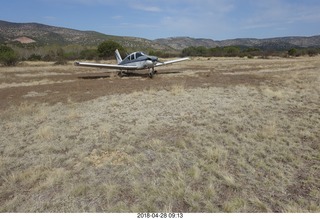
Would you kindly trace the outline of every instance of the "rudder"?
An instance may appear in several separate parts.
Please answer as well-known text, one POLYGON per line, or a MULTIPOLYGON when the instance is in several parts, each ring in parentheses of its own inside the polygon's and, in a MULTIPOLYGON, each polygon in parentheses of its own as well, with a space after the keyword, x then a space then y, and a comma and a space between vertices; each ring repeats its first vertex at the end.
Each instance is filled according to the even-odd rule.
POLYGON ((115 50, 115 54, 117 61, 117 63, 120 64, 122 60, 121 56, 118 50, 118 49, 115 50))

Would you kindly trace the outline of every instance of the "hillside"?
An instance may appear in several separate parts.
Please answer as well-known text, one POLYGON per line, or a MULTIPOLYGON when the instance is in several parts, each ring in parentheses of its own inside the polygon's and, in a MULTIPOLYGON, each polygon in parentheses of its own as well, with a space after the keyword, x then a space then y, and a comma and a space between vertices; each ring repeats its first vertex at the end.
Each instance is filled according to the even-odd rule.
POLYGON ((102 42, 106 40, 112 40, 116 41, 120 43, 125 47, 135 49, 142 49, 171 50, 172 49, 163 44, 159 44, 153 41, 146 39, 134 37, 130 37, 118 36, 107 35, 93 31, 82 31, 66 28, 50 26, 42 24, 34 23, 15 23, 3 21, 0 21, 0 43, 16 41, 20 41, 21 38, 27 39, 31 42, 33 41, 39 46, 56 44, 57 45, 66 45, 75 44, 87 46, 95 46, 102 42))
POLYGON ((167 45, 175 49, 180 50, 192 46, 196 47, 201 46, 208 47, 212 47, 239 46, 252 47, 256 47, 260 48, 264 50, 285 50, 296 47, 300 47, 304 48, 311 47, 320 47, 320 34, 319 36, 305 37, 284 37, 263 39, 247 38, 216 41, 209 39, 198 39, 187 37, 176 37, 154 40, 158 43, 167 45))
POLYGON ((213 47, 235 46, 256 47, 266 50, 285 50, 296 47, 320 47, 320 36, 304 37, 286 37, 278 38, 260 39, 248 38, 217 41, 210 39, 199 39, 187 37, 174 37, 152 40, 136 37, 129 37, 108 35, 93 31, 82 31, 66 28, 57 27, 34 23, 15 23, 4 21, 0 21, 0 43, 18 41, 22 43, 35 43, 40 46, 47 45, 72 45, 95 46, 104 41, 110 39, 118 42, 124 46, 132 50, 136 49, 147 50, 151 49, 167 51, 171 52, 180 51, 185 48, 192 46, 203 46, 208 48, 213 47))

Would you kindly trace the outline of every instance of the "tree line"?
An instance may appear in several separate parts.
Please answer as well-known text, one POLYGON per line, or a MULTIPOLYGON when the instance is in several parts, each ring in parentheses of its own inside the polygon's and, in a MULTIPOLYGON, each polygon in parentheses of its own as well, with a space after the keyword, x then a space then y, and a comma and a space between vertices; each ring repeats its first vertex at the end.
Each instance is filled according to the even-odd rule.
MULTIPOLYGON (((85 48, 77 46, 65 47, 54 46, 48 49, 30 47, 22 49, 21 48, 8 45, 0 45, 0 64, 6 66, 14 66, 20 61, 53 61, 57 64, 66 64, 68 61, 80 59, 85 60, 97 60, 114 58, 114 51, 118 49, 123 58, 128 52, 123 46, 116 42, 110 40, 100 43, 97 48, 85 48)), ((270 56, 295 57, 307 55, 312 56, 320 54, 320 48, 292 48, 287 51, 269 50, 258 48, 253 48, 237 46, 231 46, 208 48, 202 46, 196 47, 192 46, 184 49, 179 53, 172 54, 165 51, 157 51, 153 50, 145 51, 150 55, 157 56, 162 58, 166 58, 176 56, 181 56, 183 57, 188 56, 217 57, 245 57, 252 58, 257 56, 264 57, 270 56)))
POLYGON ((320 48, 294 48, 287 50, 289 51, 284 50, 268 49, 254 48, 248 47, 234 46, 216 47, 212 48, 208 48, 201 46, 197 47, 189 47, 182 50, 182 56, 191 56, 214 57, 245 57, 252 58, 256 56, 264 57, 273 56, 290 57, 288 56, 295 57, 302 56, 306 55, 313 56, 320 54, 320 48))
POLYGON ((54 64, 66 64, 68 61, 80 59, 89 60, 96 60, 114 58, 114 52, 117 48, 121 54, 125 54, 125 50, 119 43, 112 41, 106 41, 100 44, 99 44, 97 48, 87 48, 79 46, 73 46, 66 47, 56 46, 44 47, 36 48, 29 45, 19 45, 15 44, 11 45, 0 45, 0 64, 4 66, 12 66, 16 65, 20 61, 51 61, 56 63, 54 64))

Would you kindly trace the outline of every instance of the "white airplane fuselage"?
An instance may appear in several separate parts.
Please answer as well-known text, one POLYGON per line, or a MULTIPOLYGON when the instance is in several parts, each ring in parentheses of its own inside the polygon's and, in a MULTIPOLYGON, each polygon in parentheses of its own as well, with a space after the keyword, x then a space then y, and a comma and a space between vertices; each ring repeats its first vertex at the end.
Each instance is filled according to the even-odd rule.
POLYGON ((129 55, 124 59, 119 62, 119 59, 118 61, 118 65, 129 66, 134 66, 138 69, 144 69, 149 68, 147 69, 153 68, 155 67, 158 61, 158 58, 153 56, 149 56, 144 54, 141 52, 136 52, 129 55))
POLYGON ((162 62, 158 62, 158 57, 152 56, 147 55, 142 52, 138 52, 130 53, 132 54, 126 56, 126 58, 122 59, 120 54, 118 50, 115 51, 115 56, 117 60, 117 65, 111 64, 90 63, 84 62, 75 62, 75 66, 96 67, 104 68, 117 69, 121 71, 119 72, 134 70, 150 69, 149 74, 151 78, 156 71, 155 72, 155 67, 157 67, 175 63, 183 61, 190 60, 189 58, 183 58, 162 62))

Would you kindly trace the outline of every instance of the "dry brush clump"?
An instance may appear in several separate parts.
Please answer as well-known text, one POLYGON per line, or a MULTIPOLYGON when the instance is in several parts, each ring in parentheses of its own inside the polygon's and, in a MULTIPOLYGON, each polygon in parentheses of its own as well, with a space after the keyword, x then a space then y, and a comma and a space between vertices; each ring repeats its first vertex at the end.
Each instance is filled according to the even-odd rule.
POLYGON ((312 70, 283 75, 278 84, 267 83, 257 86, 243 85, 220 87, 188 88, 184 85, 174 85, 167 90, 147 90, 130 94, 119 94, 106 96, 82 103, 69 102, 54 105, 25 103, 7 110, 1 114, 0 158, 0 212, 186 212, 319 212, 319 166, 319 137, 320 123, 319 100, 320 92, 318 71, 312 70))

